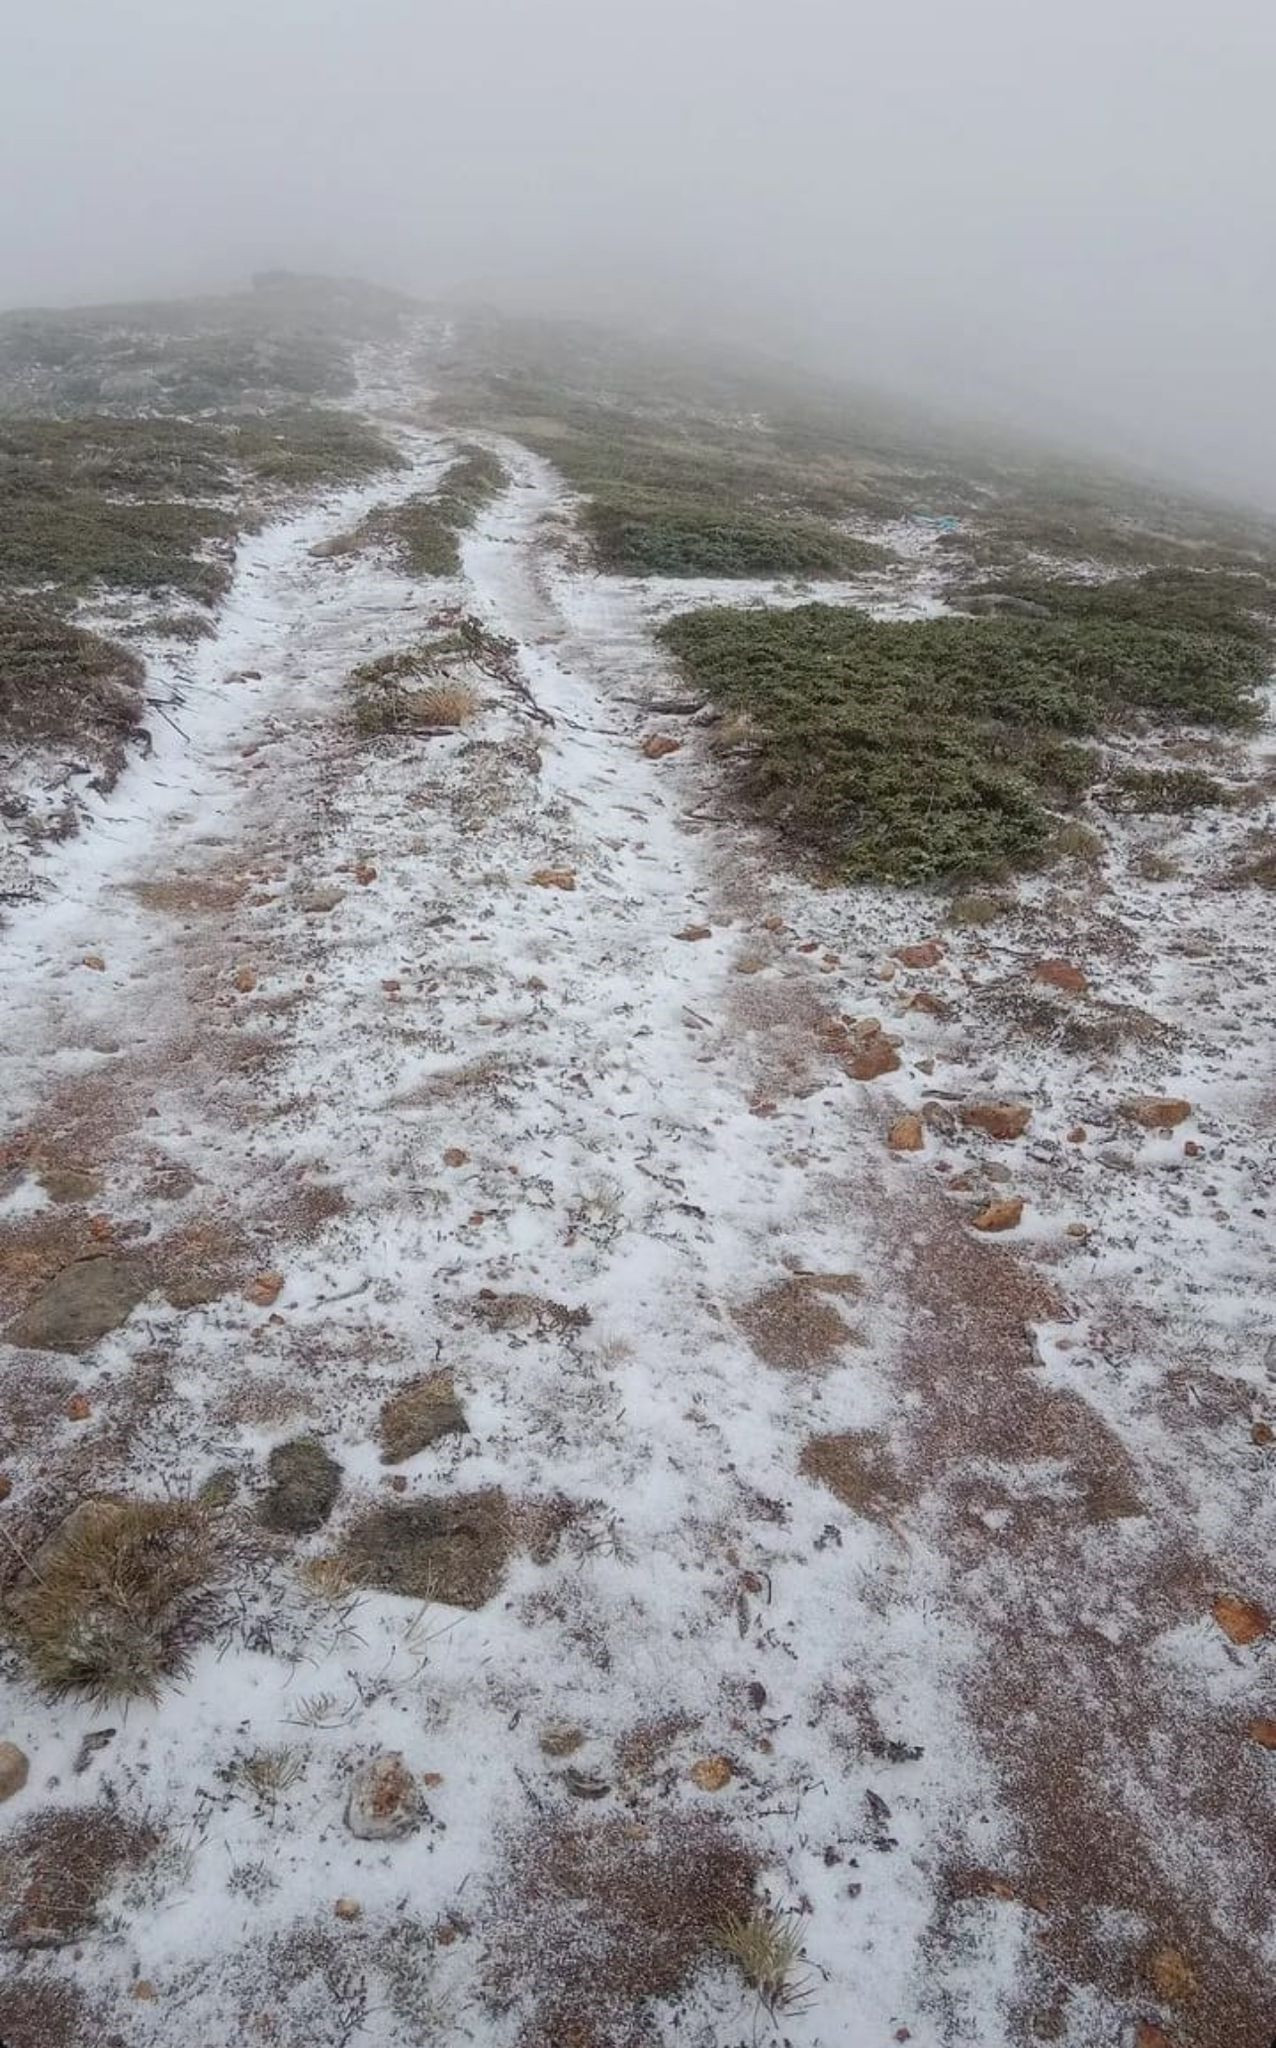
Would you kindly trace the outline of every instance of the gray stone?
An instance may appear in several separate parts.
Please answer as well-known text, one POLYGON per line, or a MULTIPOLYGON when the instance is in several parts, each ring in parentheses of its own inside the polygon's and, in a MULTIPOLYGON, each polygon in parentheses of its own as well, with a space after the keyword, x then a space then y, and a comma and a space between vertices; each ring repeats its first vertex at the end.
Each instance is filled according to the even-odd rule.
POLYGON ((346 1826, 359 1839, 380 1841, 397 1839, 417 1830, 427 1814, 421 1791, 399 1752, 387 1752, 379 1755, 355 1771, 348 1794, 345 1814, 346 1826))
POLYGON ((5 1334, 9 1342, 29 1348, 71 1353, 80 1352, 124 1323, 138 1303, 151 1291, 152 1277, 144 1261, 111 1253, 78 1260, 59 1271, 5 1334))

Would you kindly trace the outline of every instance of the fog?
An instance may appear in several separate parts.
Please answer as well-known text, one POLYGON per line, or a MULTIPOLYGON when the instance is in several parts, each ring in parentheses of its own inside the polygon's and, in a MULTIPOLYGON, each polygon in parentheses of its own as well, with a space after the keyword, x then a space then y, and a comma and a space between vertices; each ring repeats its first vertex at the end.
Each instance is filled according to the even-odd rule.
POLYGON ((750 338, 799 360, 1017 422, 1276 505, 1276 12, 1267 0, 963 0, 867 5, 857 0, 359 0, 58 0, 36 9, 10 1, 0 88, 0 303, 60 303, 233 285, 260 266, 331 269, 436 295, 468 294, 750 338))

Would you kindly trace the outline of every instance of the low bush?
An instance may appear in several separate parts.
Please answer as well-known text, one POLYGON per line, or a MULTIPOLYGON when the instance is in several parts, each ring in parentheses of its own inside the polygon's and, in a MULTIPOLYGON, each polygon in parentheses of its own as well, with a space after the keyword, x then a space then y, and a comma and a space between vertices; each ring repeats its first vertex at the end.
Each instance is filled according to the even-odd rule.
POLYGON ((1268 662, 1260 640, 1114 617, 933 619, 881 625, 857 610, 815 604, 792 609, 706 610, 675 618, 661 632, 695 688, 728 711, 749 718, 738 771, 750 802, 846 877, 906 883, 972 880, 1030 864, 1049 851, 1057 812, 1069 808, 1096 777, 1100 757, 1090 742, 1115 722, 1189 719, 1226 726, 1245 726, 1255 717, 1255 688, 1268 662))
POLYGON ((598 488, 585 507, 584 519, 600 568, 635 575, 747 577, 788 575, 842 577, 883 565, 888 558, 885 551, 809 516, 777 513, 732 505, 707 495, 677 494, 627 485, 598 488))
POLYGON ((1232 791, 1216 778, 1196 769, 1148 769, 1123 768, 1111 777, 1102 793, 1102 799, 1109 807, 1141 814, 1184 813, 1200 808, 1230 804, 1234 799, 1232 791))

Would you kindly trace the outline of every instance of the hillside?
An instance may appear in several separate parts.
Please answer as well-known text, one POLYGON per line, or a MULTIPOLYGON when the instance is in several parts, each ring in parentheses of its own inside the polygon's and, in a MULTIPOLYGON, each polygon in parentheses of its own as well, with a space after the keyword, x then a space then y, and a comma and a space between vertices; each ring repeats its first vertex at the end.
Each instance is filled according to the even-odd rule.
POLYGON ((1264 2047, 1272 2032, 1273 1613, 1272 890, 1276 869, 1271 685, 1276 531, 1260 518, 934 423, 764 363, 274 275, 232 300, 0 318, 0 943, 9 1005, 0 1058, 0 2039, 6 2048, 258 2042, 277 2048, 758 2048, 1264 2047))

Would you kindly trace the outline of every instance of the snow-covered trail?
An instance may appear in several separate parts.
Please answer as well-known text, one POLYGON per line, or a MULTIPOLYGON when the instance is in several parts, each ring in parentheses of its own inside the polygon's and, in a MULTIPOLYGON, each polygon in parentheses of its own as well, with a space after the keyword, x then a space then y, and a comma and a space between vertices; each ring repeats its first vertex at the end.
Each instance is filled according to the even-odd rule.
MULTIPOLYGON (((1049 2010, 1069 2048, 1094 2048, 1163 1999, 1119 2000, 1097 1983, 1069 1922, 1063 1963, 1043 1961, 1032 1834, 1070 1836, 1082 1804, 1015 1808, 1003 1781, 997 1674, 1017 1736, 1043 1727, 1059 1780, 1107 1642, 1130 1624, 1113 1591, 1150 1551, 1101 1492, 1118 1447, 1089 1414, 1089 1326, 1075 1298, 982 1244, 882 1141, 892 1113, 927 1101, 942 1027, 909 997, 928 972, 884 957, 925 934, 908 899, 826 897, 770 874, 746 835, 715 827, 694 729, 646 708, 670 688, 648 621, 696 592, 622 588, 574 570, 556 543, 571 505, 544 462, 505 444, 511 485, 466 538, 460 578, 425 587, 365 558, 314 553, 367 505, 429 484, 448 446, 416 431, 392 485, 329 500, 246 546, 221 631, 183 678, 183 709, 64 862, 58 892, 2 935, 13 1002, 0 1067, 11 1123, 2 1308, 14 1314, 90 1251, 110 1262, 136 1305, 79 1356, 20 1348, 5 1375, 11 1527, 48 1526, 85 1491, 183 1495, 213 1486, 232 1563, 220 1620, 180 1685, 124 1714, 36 1693, 16 1654, 5 1664, 1 1734, 27 1751, 32 1772, 0 1823, 32 1868, 49 1815, 121 1814, 157 1837, 107 1857, 96 1926, 74 1947, 19 1947, 20 2005, 0 2008, 5 2048, 122 2036, 134 2048, 189 2038, 408 2048, 425 2040, 542 2048, 725 2047, 773 2033, 800 2048, 1014 2048, 1049 2010), (462 735, 356 742, 349 720, 348 671, 462 609, 517 646, 518 690, 479 666, 480 714, 462 735), (805 1993, 771 2025, 712 1940, 756 1873, 758 1895, 797 1917, 805 1993), (429 1811, 402 1840, 358 1840, 344 1820, 351 1773, 379 1752, 401 1752, 429 1811), (339 1486, 309 1530, 262 1526, 272 1452, 317 1440, 339 1486), (887 1011, 906 1063, 870 1086, 847 1077, 844 1018, 887 1011), (424 1378, 453 1408, 431 1441, 394 1463, 383 1408, 424 1378), (1052 1532, 1077 1488, 1083 1509, 1064 1541, 1052 1532), (368 1552, 403 1592, 369 1589, 368 1552)), ((1115 1881, 1095 1942, 1183 1946, 1181 1924, 1128 1928, 1115 1881)))

